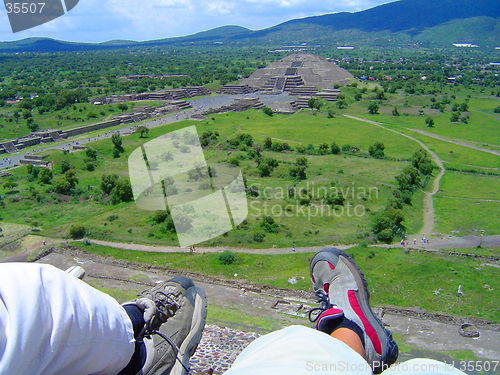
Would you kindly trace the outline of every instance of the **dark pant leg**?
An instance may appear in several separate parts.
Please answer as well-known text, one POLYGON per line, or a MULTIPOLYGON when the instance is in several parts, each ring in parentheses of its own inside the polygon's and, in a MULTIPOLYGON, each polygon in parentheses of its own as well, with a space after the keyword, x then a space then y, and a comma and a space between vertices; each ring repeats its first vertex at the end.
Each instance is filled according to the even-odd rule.
MULTIPOLYGON (((136 341, 135 346, 135 350, 133 355, 128 364, 118 375, 134 375, 138 373, 142 368, 146 360, 146 350, 144 342, 141 341, 139 342, 136 341)), ((123 306, 129 317, 132 323, 134 332, 134 337, 136 340, 143 328, 145 323, 143 317, 143 311, 134 305, 127 305, 123 306)))

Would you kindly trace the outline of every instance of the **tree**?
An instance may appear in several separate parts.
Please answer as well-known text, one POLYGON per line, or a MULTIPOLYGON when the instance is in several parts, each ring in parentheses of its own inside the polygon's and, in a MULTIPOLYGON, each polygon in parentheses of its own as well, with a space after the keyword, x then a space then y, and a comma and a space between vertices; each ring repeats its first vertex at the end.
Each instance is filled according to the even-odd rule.
POLYGON ((264 215, 261 222, 260 227, 262 227, 266 232, 271 233, 278 233, 279 231, 279 226, 272 217, 264 215))
POLYGON ((302 156, 302 157, 297 158, 295 163, 292 167, 289 172, 290 176, 299 180, 303 180, 307 179, 306 173, 305 172, 307 168, 308 165, 308 161, 306 157, 302 156))
POLYGON ((329 109, 328 110, 328 118, 334 118, 336 114, 334 110, 331 108, 329 109))
POLYGON ((50 169, 46 168, 42 168, 38 175, 38 183, 41 184, 50 184, 53 177, 52 171, 50 169))
POLYGON ((136 128, 136 133, 140 133, 140 138, 144 138, 148 136, 149 132, 149 128, 143 125, 141 125, 136 128))
POLYGON ((66 160, 64 160, 61 165, 61 173, 65 173, 67 171, 71 169, 71 167, 70 163, 66 160))
POLYGON ((123 152, 122 142, 122 138, 119 133, 116 133, 112 134, 112 142, 116 150, 120 151, 118 152, 123 152))
POLYGON ((22 111, 22 115, 23 119, 27 119, 26 120, 32 117, 32 114, 30 110, 24 109, 22 111))
POLYGON ((34 132, 38 130, 39 129, 39 125, 37 123, 31 122, 27 124, 28 127, 31 132, 34 132))
POLYGON ((98 159, 97 158, 97 151, 95 149, 91 148, 87 148, 85 151, 86 156, 91 159, 94 160, 98 159))
POLYGON ((14 188, 18 186, 19 185, 15 182, 11 181, 9 181, 5 182, 2 186, 6 189, 10 189, 11 191, 12 192, 14 188))
POLYGON ((348 107, 348 104, 346 100, 341 99, 336 102, 337 107, 340 109, 344 109, 348 107))
POLYGON ((400 116, 399 111, 398 113, 398 108, 396 107, 395 106, 392 112, 392 115, 395 116, 400 116))
POLYGON ((110 194, 113 189, 115 186, 115 184, 119 177, 117 174, 106 174, 101 177, 101 182, 100 186, 102 191, 107 194, 110 194))
POLYGON ((499 106, 494 109, 494 113, 500 113, 500 106, 499 106))
POLYGON ((79 181, 74 170, 68 170, 68 171, 64 173, 64 177, 71 187, 71 189, 75 188, 79 181))
POLYGON ((340 154, 341 150, 340 146, 334 142, 332 142, 331 147, 331 153, 335 155, 340 154))
POLYGON ((379 106, 377 103, 370 103, 368 110, 369 114, 375 115, 373 114, 378 114, 379 106))
POLYGON ((267 163, 260 163, 258 167, 259 176, 262 177, 269 177, 271 173, 271 169, 267 163))
POLYGON ((119 103, 117 107, 119 107, 117 108, 123 112, 127 110, 128 110, 128 106, 124 103, 119 103))
POLYGON ((413 167, 417 169, 424 175, 430 175, 432 172, 434 168, 426 150, 422 149, 420 149, 413 154, 411 158, 412 163, 413 167))
POLYGON ((405 167, 400 175, 396 176, 396 179, 399 185, 399 191, 408 191, 413 192, 421 183, 421 177, 418 169, 409 165, 405 167))
POLYGON ((75 188, 78 183, 78 179, 74 170, 70 169, 70 170, 66 171, 63 175, 59 176, 57 180, 55 181, 54 186, 55 191, 60 194, 69 194, 71 190, 75 188))
POLYGON ((425 122, 428 128, 429 127, 434 127, 434 122, 433 118, 429 117, 427 117, 425 121, 425 122))
POLYGON ((265 140, 264 145, 263 144, 264 149, 270 149, 272 147, 272 143, 273 143, 271 138, 269 137, 268 136, 265 140))
POLYGON ((126 179, 118 179, 115 183, 113 190, 111 192, 111 196, 113 204, 116 204, 120 202, 127 202, 133 200, 133 193, 130 181, 126 179))
POLYGON ((309 108, 313 109, 317 109, 318 110, 322 107, 322 103, 321 102, 318 98, 313 98, 313 97, 308 100, 308 104, 309 108))
POLYGON ((323 143, 319 145, 319 153, 320 155, 324 155, 327 154, 330 147, 329 146, 327 143, 323 143))
POLYGON ((264 107, 263 109, 263 113, 269 116, 273 116, 273 112, 271 108, 267 107, 264 107))
POLYGON ((369 147, 369 153, 373 158, 380 159, 384 158, 385 154, 384 153, 385 146, 384 144, 380 142, 376 142, 375 144, 369 147))
POLYGON ((456 113, 453 113, 450 119, 450 122, 458 122, 460 120, 460 116, 459 114, 455 112, 456 113))
POLYGON ((86 229, 83 225, 79 224, 74 224, 76 225, 72 225, 69 230, 69 234, 71 238, 76 239, 82 238, 85 234, 86 233, 86 229))

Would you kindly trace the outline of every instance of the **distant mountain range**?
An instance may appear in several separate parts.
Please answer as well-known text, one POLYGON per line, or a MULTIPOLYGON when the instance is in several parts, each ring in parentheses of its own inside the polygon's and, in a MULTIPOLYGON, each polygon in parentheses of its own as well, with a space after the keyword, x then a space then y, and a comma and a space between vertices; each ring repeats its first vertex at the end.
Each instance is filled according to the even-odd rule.
POLYGON ((187 36, 139 42, 124 40, 114 40, 101 43, 78 43, 62 41, 46 38, 31 38, 10 42, 0 42, 0 52, 43 52, 96 50, 190 44, 234 43, 273 46, 302 43, 330 45, 352 44, 357 45, 376 45, 391 46, 417 43, 426 46, 445 47, 455 43, 469 43, 492 47, 500 46, 500 0, 401 0, 354 13, 345 12, 290 20, 286 22, 266 29, 254 31, 240 26, 224 26, 187 36))

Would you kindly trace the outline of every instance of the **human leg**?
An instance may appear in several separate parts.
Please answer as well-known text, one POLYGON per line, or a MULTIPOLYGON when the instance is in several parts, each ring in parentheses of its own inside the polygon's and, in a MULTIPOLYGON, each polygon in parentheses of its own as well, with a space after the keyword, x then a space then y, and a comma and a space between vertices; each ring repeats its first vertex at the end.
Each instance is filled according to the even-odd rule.
POLYGON ((364 358, 366 358, 366 354, 365 351, 364 346, 358 334, 352 330, 348 328, 338 328, 331 333, 330 336, 339 340, 343 342, 359 354, 364 358))

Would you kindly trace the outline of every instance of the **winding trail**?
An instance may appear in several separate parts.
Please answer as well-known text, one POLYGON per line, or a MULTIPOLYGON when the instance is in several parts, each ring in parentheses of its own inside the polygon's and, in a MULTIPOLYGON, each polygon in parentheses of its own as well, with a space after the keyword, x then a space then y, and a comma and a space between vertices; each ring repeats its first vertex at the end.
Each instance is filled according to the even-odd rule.
POLYGON ((424 148, 431 156, 434 161, 439 167, 440 171, 434 180, 432 190, 431 192, 424 191, 425 195, 424 206, 424 223, 421 234, 429 234, 433 233, 434 227, 434 214, 433 197, 439 190, 440 182, 445 172, 445 170, 443 162, 436 153, 430 150, 428 146, 421 141, 409 135, 386 127, 381 123, 349 115, 344 115, 344 116, 355 120, 362 121, 377 126, 381 128, 412 140, 416 142, 424 148))
MULTIPOLYGON (((433 239, 429 244, 424 244, 408 245, 409 248, 417 250, 421 249, 438 251, 444 249, 472 248, 476 247, 480 244, 484 247, 496 247, 500 246, 500 235, 492 236, 471 236, 457 237, 451 236, 433 239)), ((90 239, 86 239, 93 244, 126 250, 137 251, 165 253, 176 253, 183 252, 188 253, 191 251, 187 247, 161 246, 145 245, 130 243, 123 243, 90 239)), ((272 255, 292 253, 292 247, 282 248, 254 249, 227 247, 195 247, 195 253, 215 253, 229 250, 238 253, 261 254, 272 255)), ((295 246, 295 253, 306 253, 316 252, 327 246, 333 246, 342 250, 346 250, 358 244, 343 245, 345 244, 326 244, 322 246, 301 247, 295 246)), ((389 248, 400 247, 400 245, 387 245, 382 244, 373 246, 381 248, 389 248)), ((62 243, 67 241, 46 242, 46 246, 62 243)))
MULTIPOLYGON (((473 149, 498 156, 500 156, 500 151, 491 150, 469 144, 464 141, 458 141, 452 140, 448 138, 431 133, 424 131, 425 130, 406 128, 409 130, 429 137, 443 141, 449 143, 458 145, 472 149, 473 149)), ((497 145, 492 145, 488 144, 491 146, 500 147, 497 145)))

